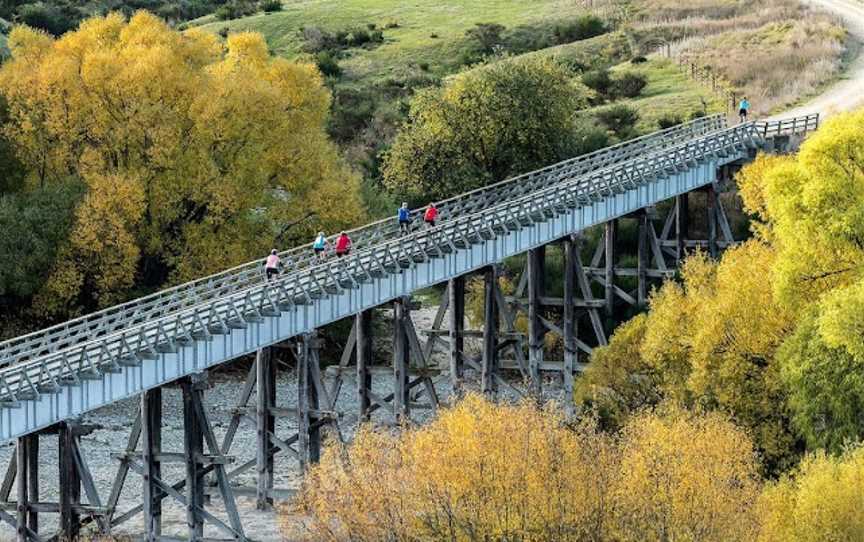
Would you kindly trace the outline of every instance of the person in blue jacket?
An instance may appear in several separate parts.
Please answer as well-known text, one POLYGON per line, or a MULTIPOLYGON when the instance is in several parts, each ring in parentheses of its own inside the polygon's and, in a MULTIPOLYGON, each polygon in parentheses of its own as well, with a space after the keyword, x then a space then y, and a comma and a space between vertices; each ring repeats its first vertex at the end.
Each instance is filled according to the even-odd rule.
POLYGON ((397 216, 400 230, 401 233, 409 233, 409 227, 411 222, 410 213, 407 202, 403 202, 401 206, 398 210, 397 216))
POLYGON ((748 111, 749 113, 750 104, 747 97, 743 97, 739 105, 739 118, 741 123, 747 122, 748 111))

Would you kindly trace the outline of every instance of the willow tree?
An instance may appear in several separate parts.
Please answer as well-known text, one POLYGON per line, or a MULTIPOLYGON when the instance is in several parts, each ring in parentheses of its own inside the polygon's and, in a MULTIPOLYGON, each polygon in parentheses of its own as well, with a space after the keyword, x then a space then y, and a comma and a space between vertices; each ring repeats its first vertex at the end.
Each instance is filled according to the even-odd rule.
POLYGON ((581 139, 575 125, 575 114, 587 104, 587 90, 579 84, 572 82, 566 70, 551 61, 519 60, 500 62, 455 76, 444 88, 421 91, 411 102, 409 119, 399 132, 392 147, 384 157, 383 175, 385 184, 392 190, 422 199, 446 197, 551 164, 585 150, 586 142, 581 139))
POLYGON ((77 211, 71 237, 60 253, 38 305, 47 311, 64 311, 80 305, 104 305, 122 298, 133 285, 153 286, 214 271, 264 253, 290 224, 286 243, 302 239, 326 223, 328 231, 357 221, 360 216, 358 180, 342 162, 324 130, 331 99, 315 66, 271 57, 262 36, 250 33, 234 34, 223 44, 214 36, 201 31, 176 32, 152 15, 140 11, 128 21, 117 13, 83 22, 79 29, 58 39, 26 27, 16 27, 9 36, 11 59, 0 70, 0 90, 10 105, 6 134, 29 171, 30 186, 78 178, 88 190, 77 211))

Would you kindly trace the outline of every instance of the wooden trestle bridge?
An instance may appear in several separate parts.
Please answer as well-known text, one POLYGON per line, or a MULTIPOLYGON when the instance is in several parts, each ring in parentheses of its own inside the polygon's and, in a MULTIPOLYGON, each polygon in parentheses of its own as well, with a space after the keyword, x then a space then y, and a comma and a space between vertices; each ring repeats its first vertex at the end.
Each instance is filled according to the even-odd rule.
POLYGON ((274 459, 294 456, 303 469, 320 455, 322 431, 332 428, 337 436, 344 413, 336 412, 339 394, 354 393, 359 401, 358 419, 407 420, 415 409, 437 407, 439 401, 432 377, 448 378, 456 395, 469 380, 489 395, 506 386, 527 394, 540 392, 543 372, 563 375, 564 397, 571 398, 573 382, 591 345, 605 344, 604 317, 618 304, 644 305, 650 281, 669 277, 688 248, 703 247, 714 254, 735 241, 719 196, 735 169, 761 151, 787 151, 819 124, 817 115, 774 122, 754 122, 728 127, 720 116, 699 119, 443 201, 438 226, 401 235, 394 220, 381 221, 350 232, 355 248, 349 257, 317 263, 305 246, 281 254, 289 270, 267 283, 259 260, 0 344, 0 440, 18 442, 0 488, 0 520, 14 527, 18 541, 73 540, 85 524, 106 533, 141 513, 145 540, 178 540, 161 534, 162 501, 173 500, 186 509, 187 540, 204 540, 204 523, 221 533, 219 539, 248 541, 234 497, 254 496, 259 508, 267 508, 280 493, 274 486, 274 459), (141 406, 124 449, 115 454, 117 476, 109 494, 100 494, 80 446, 81 437, 94 429, 80 422, 83 413, 138 395, 141 406), (218 440, 206 408, 207 370, 251 354, 256 355, 230 424, 218 440), (183 450, 162 450, 162 386, 178 384, 182 392, 183 450), (322 370, 316 329, 347 317, 355 323, 340 361, 322 370), (386 304, 393 307, 393 364, 373 366, 371 311, 386 304), (410 317, 412 292, 445 282, 448 289, 431 329, 418 332, 410 317), (290 352, 298 373, 299 392, 296 404, 278 406, 273 345, 290 352), (58 502, 40 501, 40 440, 58 438, 58 502), (466 277, 480 273, 484 281, 484 329, 465 329, 466 277), (560 243, 564 256, 563 297, 554 298, 543 288, 546 246, 560 243), (625 268, 616 257, 617 227, 622 220, 636 220, 638 232, 636 269, 625 268), (525 271, 509 296, 498 285, 502 260, 527 252, 525 271), (231 455, 235 434, 255 427, 257 448, 255 459, 236 465, 231 455), (705 198, 707 234, 703 240, 690 239, 688 201, 705 198), (119 496, 129 475, 142 477, 143 501, 130 509, 119 509, 119 496), (581 259, 584 229, 605 224, 605 233, 589 262, 581 259), (563 359, 545 359, 544 337, 551 333, 563 337, 563 359), (175 482, 166 481, 165 463, 184 464, 186 476, 175 482), (276 435, 277 417, 296 418, 297 432, 276 435), (257 487, 238 487, 231 481, 253 469, 257 475, 257 487), (41 516, 59 513, 58 532, 40 530, 41 516), (390 395, 374 392, 373 377, 393 382, 390 395), (479 356, 464 350, 466 337, 482 340, 479 356), (527 315, 527 334, 516 331, 516 313, 527 315), (433 351, 450 360, 447 367, 431 363, 433 351), (660 217, 656 206, 671 199, 671 210, 660 217), (211 498, 222 500, 219 514, 211 498))

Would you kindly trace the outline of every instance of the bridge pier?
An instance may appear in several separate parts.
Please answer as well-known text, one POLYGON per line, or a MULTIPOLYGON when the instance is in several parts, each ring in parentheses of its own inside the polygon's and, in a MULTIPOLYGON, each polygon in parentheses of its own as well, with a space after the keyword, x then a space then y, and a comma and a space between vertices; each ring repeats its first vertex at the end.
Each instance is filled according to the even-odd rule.
POLYGON ((79 514, 81 490, 81 481, 75 458, 77 451, 77 439, 74 428, 78 425, 73 421, 67 421, 59 423, 58 442, 59 468, 59 499, 60 531, 68 540, 74 540, 80 535, 81 519, 79 514))
POLYGON ((576 309, 575 305, 577 274, 576 260, 580 257, 578 253, 579 245, 572 235, 563 239, 564 261, 563 320, 562 325, 564 348, 563 384, 565 399, 565 408, 571 415, 574 411, 574 379, 578 362, 578 348, 576 343, 577 331, 576 309))
POLYGON ((267 510, 272 506, 273 500, 271 492, 274 488, 274 451, 271 445, 270 436, 275 434, 275 417, 273 413, 276 397, 276 365, 272 355, 272 348, 259 349, 256 353, 255 367, 256 375, 256 440, 257 444, 256 457, 257 474, 256 485, 256 509, 261 510, 267 510))
POLYGON ((406 319, 409 318, 411 301, 409 296, 404 296, 393 301, 393 364, 394 388, 393 407, 394 415, 398 423, 405 423, 410 418, 410 405, 411 399, 409 383, 410 349, 408 334, 406 328, 406 319))
POLYGON ((544 341, 546 333, 546 327, 542 320, 542 297, 545 293, 545 259, 546 251, 544 246, 528 251, 526 268, 528 299, 528 348, 529 384, 531 394, 539 400, 542 392, 541 369, 544 359, 544 341))
MULTIPOLYGON (((447 290, 449 310, 449 328, 448 335, 449 341, 448 346, 450 379, 454 398, 460 398, 464 393, 464 354, 465 288, 465 276, 460 276, 449 281, 447 290)), ((436 336, 430 335, 428 341, 430 345, 434 344, 436 336)))
POLYGON ((499 269, 497 264, 486 267, 484 271, 484 318, 483 341, 481 363, 481 392, 488 397, 494 396, 497 391, 497 383, 496 379, 499 363, 498 333, 499 327, 499 310, 497 296, 499 269))
POLYGON ((144 473, 143 480, 143 491, 144 537, 147 542, 157 542, 162 534, 162 523, 161 519, 162 507, 162 495, 157 480, 161 479, 161 463, 159 457, 161 453, 162 405, 162 388, 154 388, 141 394, 141 422, 142 460, 144 473))
POLYGON ((372 383, 372 375, 370 368, 373 364, 373 343, 372 324, 373 310, 366 310, 359 313, 355 316, 356 350, 356 388, 358 396, 359 414, 360 423, 370 421, 372 403, 370 395, 372 383))
POLYGON ((301 473, 307 471, 310 465, 319 460, 321 451, 321 422, 322 417, 319 401, 319 391, 315 381, 316 377, 316 369, 319 363, 317 333, 313 331, 302 335, 296 342, 296 355, 298 366, 298 455, 301 473))
POLYGON ((604 276, 605 308, 607 317, 612 317, 614 313, 615 292, 614 290, 615 268, 615 245, 617 236, 618 224, 618 220, 614 219, 605 223, 605 234, 604 238, 605 250, 605 272, 604 276))
POLYGON ((685 193, 675 197, 675 204, 674 211, 675 215, 676 247, 675 257, 678 265, 682 263, 686 256, 686 243, 689 233, 689 193, 685 193))

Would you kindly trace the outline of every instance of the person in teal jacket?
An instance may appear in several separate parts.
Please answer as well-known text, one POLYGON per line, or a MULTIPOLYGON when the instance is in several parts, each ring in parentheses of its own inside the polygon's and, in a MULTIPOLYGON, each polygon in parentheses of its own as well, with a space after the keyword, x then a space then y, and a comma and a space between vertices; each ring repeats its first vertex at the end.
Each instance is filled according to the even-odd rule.
POLYGON ((740 101, 739 108, 739 118, 742 123, 746 122, 750 106, 750 104, 746 96, 740 101))

